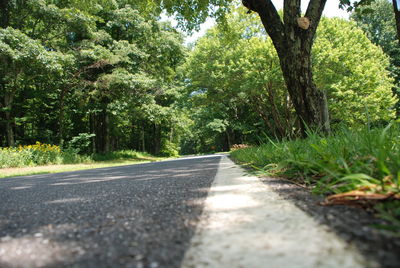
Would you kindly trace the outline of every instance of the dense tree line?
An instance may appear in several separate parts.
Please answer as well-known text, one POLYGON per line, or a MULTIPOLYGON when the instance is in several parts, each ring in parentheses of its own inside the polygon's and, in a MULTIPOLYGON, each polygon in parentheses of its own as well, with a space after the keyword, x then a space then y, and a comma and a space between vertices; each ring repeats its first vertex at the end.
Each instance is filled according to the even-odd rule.
POLYGON ((296 1, 279 12, 272 6, 254 6, 252 1, 244 1, 246 8, 237 8, 237 2, 224 0, 179 1, 99 0, 8 0, 1 2, 0 27, 0 146, 14 146, 20 144, 31 144, 37 141, 71 147, 80 147, 81 153, 100 153, 127 148, 158 154, 194 153, 228 149, 235 143, 257 143, 267 138, 280 139, 300 137, 307 128, 333 130, 342 125, 353 128, 363 125, 382 125, 394 118, 398 95, 399 77, 399 56, 394 15, 392 10, 390 18, 384 16, 392 6, 385 0, 374 1, 371 7, 364 6, 356 9, 350 20, 320 18, 325 1, 319 0, 311 1, 304 18, 296 1), (221 23, 212 29, 190 49, 183 47, 183 36, 167 22, 159 21, 162 9, 175 15, 182 28, 193 29, 209 15, 217 17, 221 23), (307 18, 314 18, 314 24, 305 29, 307 18), (377 13, 363 12, 370 7, 377 13), (276 29, 281 31, 282 38, 277 36, 276 29))
POLYGON ((122 1, 107 5, 96 5, 90 8, 90 12, 73 1, 51 1, 35 0, 31 1, 18 1, 8 6, 7 15, 2 14, 2 21, 7 21, 0 31, 1 114, 0 145, 13 146, 17 143, 32 143, 38 140, 44 142, 61 144, 75 137, 92 140, 91 152, 105 152, 126 147, 159 154, 162 150, 177 150, 171 147, 171 143, 177 143, 175 133, 179 133, 180 129, 177 119, 179 115, 174 106, 179 90, 174 84, 175 70, 183 59, 185 52, 182 42, 182 36, 167 23, 158 22, 156 16, 151 14, 143 15, 133 6, 127 5, 122 1))

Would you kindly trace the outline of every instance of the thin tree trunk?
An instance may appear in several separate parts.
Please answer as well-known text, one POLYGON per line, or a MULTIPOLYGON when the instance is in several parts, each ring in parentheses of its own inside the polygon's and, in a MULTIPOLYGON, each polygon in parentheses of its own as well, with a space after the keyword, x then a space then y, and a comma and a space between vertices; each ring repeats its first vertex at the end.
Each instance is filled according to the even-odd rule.
POLYGON ((287 131, 282 122, 281 116, 280 115, 279 110, 276 104, 275 99, 275 91, 272 84, 270 84, 270 83, 266 85, 268 94, 267 95, 269 96, 267 96, 270 103, 271 109, 271 113, 273 118, 275 122, 276 127, 279 133, 280 133, 280 137, 285 137, 287 132, 287 131))
POLYGON ((157 155, 160 153, 161 145, 161 139, 160 126, 158 124, 154 123, 154 129, 153 127, 154 132, 153 141, 154 150, 154 154, 157 155))
POLYGON ((90 139, 92 139, 92 153, 95 153, 97 149, 96 150, 97 146, 96 127, 96 114, 93 112, 91 112, 89 116, 90 128, 90 133, 94 133, 96 135, 90 139))
POLYGON ((174 127, 171 127, 170 135, 169 139, 171 143, 173 142, 174 132, 174 127))
POLYGON ((60 146, 62 146, 64 142, 64 127, 65 109, 65 97, 68 91, 68 90, 67 86, 66 86, 62 88, 59 99, 59 117, 58 121, 59 127, 59 132, 58 134, 59 138, 59 142, 60 146))
POLYGON ((111 147, 110 136, 110 120, 109 115, 106 110, 105 112, 104 110, 104 124, 103 128, 104 132, 104 137, 105 141, 104 148, 104 152, 106 153, 110 152, 111 147))
POLYGON ((252 106, 259 115, 266 125, 273 133, 273 135, 277 136, 276 128, 272 126, 272 125, 269 120, 268 116, 265 111, 264 108, 263 106, 262 108, 262 104, 257 97, 252 97, 252 100, 254 105, 252 106))
POLYGON ((230 130, 226 129, 227 146, 226 150, 227 149, 229 151, 232 145, 231 142, 231 138, 229 132, 229 131, 230 130))
POLYGON ((0 3, 0 10, 1 14, 0 27, 3 28, 7 28, 9 25, 9 4, 10 0, 1 0, 0 3))
POLYGON ((142 152, 145 152, 146 151, 145 142, 145 130, 143 126, 140 131, 141 135, 141 146, 142 152))
POLYGON ((7 144, 10 148, 15 146, 14 134, 13 127, 13 118, 11 113, 14 96, 14 91, 6 91, 4 97, 4 104, 5 110, 6 128, 7 144))

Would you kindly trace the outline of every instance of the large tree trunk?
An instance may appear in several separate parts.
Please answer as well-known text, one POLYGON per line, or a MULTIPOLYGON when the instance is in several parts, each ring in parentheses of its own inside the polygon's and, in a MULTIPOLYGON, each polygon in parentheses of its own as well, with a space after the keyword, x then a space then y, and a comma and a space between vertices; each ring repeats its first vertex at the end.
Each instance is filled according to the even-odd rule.
POLYGON ((330 132, 329 116, 327 102, 325 94, 316 87, 312 79, 311 56, 311 50, 313 43, 316 30, 319 23, 326 0, 310 0, 305 16, 301 19, 300 0, 284 0, 284 16, 282 21, 278 13, 271 0, 242 0, 243 4, 249 9, 258 13, 266 31, 272 40, 278 54, 286 85, 297 114, 301 121, 302 132, 305 133, 307 126, 312 129, 319 129, 325 132, 330 132))
POLYGON ((330 130, 329 115, 326 94, 317 88, 312 79, 311 57, 310 52, 299 48, 286 53, 281 58, 281 66, 287 87, 289 93, 297 114, 300 119, 301 127, 303 134, 308 127, 312 128, 315 127, 325 132, 329 132, 330 130))

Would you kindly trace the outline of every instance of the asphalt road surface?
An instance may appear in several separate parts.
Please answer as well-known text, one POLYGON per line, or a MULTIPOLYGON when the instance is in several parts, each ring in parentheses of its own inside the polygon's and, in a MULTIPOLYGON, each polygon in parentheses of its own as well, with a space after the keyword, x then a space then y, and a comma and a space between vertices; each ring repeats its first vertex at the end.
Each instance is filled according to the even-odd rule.
POLYGON ((179 267, 181 263, 202 211, 202 205, 217 171, 221 156, 181 159, 170 161, 65 173, 1 179, 0 185, 0 268, 23 267, 138 267, 179 267))

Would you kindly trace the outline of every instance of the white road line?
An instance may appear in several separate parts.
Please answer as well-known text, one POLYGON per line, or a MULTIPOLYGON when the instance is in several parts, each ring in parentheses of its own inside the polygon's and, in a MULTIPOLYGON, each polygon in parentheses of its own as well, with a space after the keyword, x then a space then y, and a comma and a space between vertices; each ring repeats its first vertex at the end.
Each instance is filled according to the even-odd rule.
POLYGON ((321 268, 330 267, 334 268, 379 267, 376 263, 367 262, 354 247, 348 244, 334 234, 326 227, 320 225, 313 219, 294 205, 280 196, 257 178, 248 176, 244 170, 236 165, 224 155, 220 166, 206 202, 202 218, 195 235, 192 239, 190 248, 186 254, 182 266, 184 268, 212 267, 247 268, 257 267, 280 268, 305 268, 316 267, 321 268))

